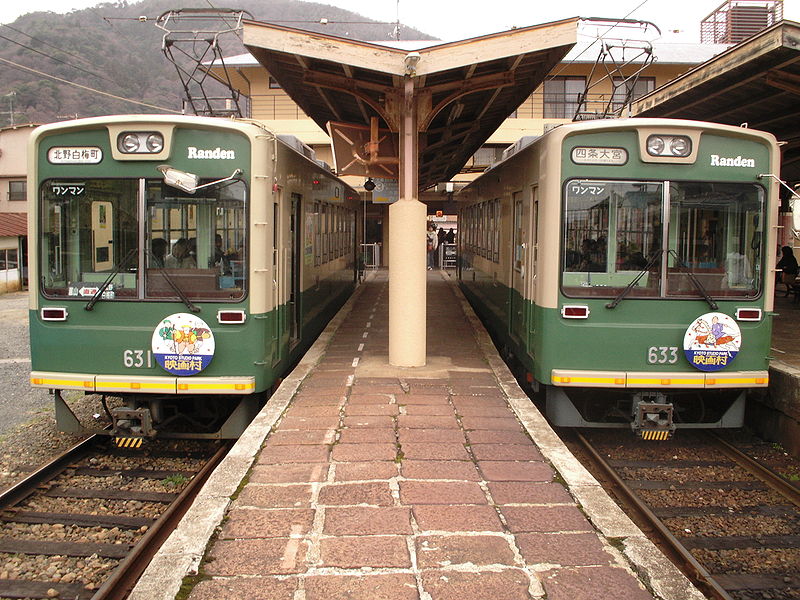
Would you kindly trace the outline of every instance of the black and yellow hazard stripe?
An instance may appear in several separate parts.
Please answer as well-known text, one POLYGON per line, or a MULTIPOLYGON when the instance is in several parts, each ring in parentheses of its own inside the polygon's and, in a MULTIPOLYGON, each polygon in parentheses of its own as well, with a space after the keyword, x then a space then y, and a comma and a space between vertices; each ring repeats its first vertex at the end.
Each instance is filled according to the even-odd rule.
POLYGON ((640 430, 640 436, 643 440, 654 441, 664 441, 670 439, 672 432, 669 430, 640 430))
POLYGON ((143 442, 143 438, 139 437, 115 437, 114 441, 117 447, 122 448, 137 449, 141 447, 143 442))

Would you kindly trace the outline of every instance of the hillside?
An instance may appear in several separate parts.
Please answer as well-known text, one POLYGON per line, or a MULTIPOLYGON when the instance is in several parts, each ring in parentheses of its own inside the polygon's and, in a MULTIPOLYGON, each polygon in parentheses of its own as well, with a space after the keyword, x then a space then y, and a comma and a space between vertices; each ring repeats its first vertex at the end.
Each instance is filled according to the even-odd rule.
MULTIPOLYGON (((136 3, 103 3, 91 8, 62 15, 50 12, 30 13, 0 28, 0 104, 0 126, 9 126, 12 103, 15 124, 28 122, 45 123, 69 118, 121 113, 142 113, 181 109, 183 90, 174 67, 161 52, 162 31, 155 26, 156 17, 171 9, 209 6, 204 0, 182 0, 178 5, 172 0, 146 0, 136 3), (54 80, 46 75, 150 105, 146 106, 117 99, 54 80)), ((255 19, 362 40, 394 40, 394 24, 377 23, 355 13, 324 4, 294 0, 239 0, 234 7, 249 11, 255 19), (320 18, 326 18, 330 24, 319 25, 320 18)), ((227 56, 244 52, 244 48, 233 35, 227 35, 225 49, 227 56)), ((401 26, 400 39, 434 39, 419 31, 401 26)))

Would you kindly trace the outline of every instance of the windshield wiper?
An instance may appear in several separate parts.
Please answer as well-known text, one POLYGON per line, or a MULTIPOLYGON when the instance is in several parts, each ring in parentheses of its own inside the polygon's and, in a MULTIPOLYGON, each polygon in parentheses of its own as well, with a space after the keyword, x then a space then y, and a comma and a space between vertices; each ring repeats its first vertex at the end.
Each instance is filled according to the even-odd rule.
POLYGON ((194 304, 180 288, 171 276, 167 273, 160 260, 151 252, 148 252, 153 259, 153 263, 159 271, 166 281, 176 294, 192 313, 197 313, 201 312, 201 308, 194 304))
POLYGON ((86 311, 91 311, 96 303, 101 297, 112 281, 121 270, 126 267, 131 258, 138 252, 137 248, 132 248, 118 264, 114 267, 109 275, 103 283, 93 295, 84 307, 86 311))
POLYGON ((658 249, 653 255, 648 262, 633 280, 610 302, 605 307, 609 309, 614 309, 627 295, 637 284, 645 274, 647 274, 650 270, 660 258, 663 252, 663 249, 658 249))
POLYGON ((702 284, 688 267, 679 257, 675 250, 671 249, 667 252, 675 258, 677 267, 687 274, 689 279, 713 311, 718 309, 718 305, 714 299, 710 296, 702 284))

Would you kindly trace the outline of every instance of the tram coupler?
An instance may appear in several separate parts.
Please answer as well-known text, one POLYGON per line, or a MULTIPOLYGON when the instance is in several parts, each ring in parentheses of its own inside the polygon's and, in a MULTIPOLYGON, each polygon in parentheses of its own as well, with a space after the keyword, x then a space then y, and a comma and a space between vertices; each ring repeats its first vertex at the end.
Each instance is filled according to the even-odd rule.
POLYGON ((634 406, 634 419, 631 425, 632 429, 637 436, 644 440, 655 441, 663 441, 671 438, 676 428, 673 422, 673 404, 665 402, 651 402, 639 401, 634 406))
POLYGON ((112 435, 116 446, 122 448, 138 448, 142 446, 144 438, 155 438, 156 432, 152 424, 152 416, 149 408, 139 408, 135 409, 125 408, 115 408, 110 411, 113 423, 112 435))

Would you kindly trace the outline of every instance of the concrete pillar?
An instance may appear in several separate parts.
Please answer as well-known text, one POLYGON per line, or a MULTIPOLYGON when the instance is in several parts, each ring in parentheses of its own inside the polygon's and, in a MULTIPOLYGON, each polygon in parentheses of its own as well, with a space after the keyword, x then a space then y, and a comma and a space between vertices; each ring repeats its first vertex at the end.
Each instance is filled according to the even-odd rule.
POLYGON ((415 199, 401 199, 389 208, 390 227, 389 238, 389 363, 394 366, 411 367, 424 366, 426 362, 426 228, 426 206, 415 199))
POLYGON ((418 139, 416 105, 413 77, 406 76, 401 104, 399 143, 399 200, 389 208, 389 361, 392 366, 411 367, 424 366, 426 361, 426 256, 425 241, 427 208, 418 199, 418 139))

